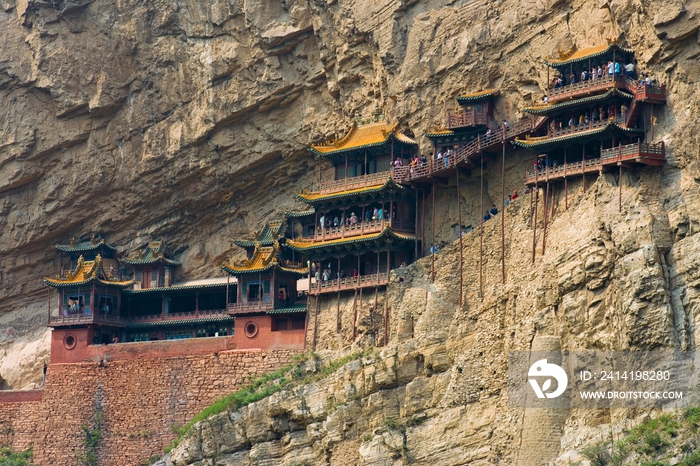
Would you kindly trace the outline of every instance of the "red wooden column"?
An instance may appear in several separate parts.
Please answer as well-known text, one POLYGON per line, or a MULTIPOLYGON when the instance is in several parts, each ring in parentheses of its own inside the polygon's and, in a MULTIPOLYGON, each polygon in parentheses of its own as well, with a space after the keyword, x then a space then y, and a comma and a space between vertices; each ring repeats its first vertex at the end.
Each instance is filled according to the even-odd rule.
POLYGON ((463 292, 463 250, 462 227, 461 204, 461 200, 459 180, 459 169, 457 166, 456 179, 457 195, 458 217, 459 252, 459 298, 458 300, 459 306, 462 306, 463 292))
POLYGON ((195 318, 198 318, 199 316, 199 291, 196 291, 195 294, 195 318))

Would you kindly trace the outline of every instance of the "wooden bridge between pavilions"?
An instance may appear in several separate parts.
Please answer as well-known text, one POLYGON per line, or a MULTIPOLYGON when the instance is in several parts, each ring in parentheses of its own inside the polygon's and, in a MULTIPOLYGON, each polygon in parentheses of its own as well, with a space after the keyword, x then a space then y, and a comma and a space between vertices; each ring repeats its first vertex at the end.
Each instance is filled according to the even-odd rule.
POLYGON ((664 104, 666 97, 666 92, 665 85, 658 85, 641 83, 626 76, 620 75, 607 75, 601 78, 591 79, 555 88, 549 89, 548 94, 548 100, 550 104, 583 98, 614 88, 625 90, 633 95, 635 100, 644 102, 664 104))
POLYGON ((431 183, 434 178, 443 179, 453 177, 459 168, 469 169, 474 167, 472 160, 475 156, 487 153, 497 153, 501 151, 504 144, 516 138, 530 133, 538 129, 547 121, 547 117, 532 117, 515 124, 504 130, 500 130, 487 135, 479 135, 471 142, 458 148, 450 157, 441 160, 433 159, 413 167, 402 167, 395 169, 392 173, 393 178, 399 182, 406 183, 431 183))
POLYGON ((663 141, 659 143, 643 143, 639 142, 601 150, 601 157, 569 163, 554 167, 548 167, 538 170, 526 170, 526 185, 534 185, 538 183, 545 183, 556 180, 583 175, 587 173, 595 173, 603 171, 607 167, 614 167, 619 166, 626 162, 655 166, 663 166, 665 159, 665 145, 663 141))

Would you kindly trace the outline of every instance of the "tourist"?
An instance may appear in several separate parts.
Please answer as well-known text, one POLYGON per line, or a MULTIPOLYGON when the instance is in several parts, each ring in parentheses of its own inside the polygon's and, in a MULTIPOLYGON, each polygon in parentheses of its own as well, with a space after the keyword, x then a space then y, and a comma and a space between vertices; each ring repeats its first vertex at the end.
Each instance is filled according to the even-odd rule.
POLYGON ((333 222, 333 227, 337 228, 339 225, 339 218, 336 216, 335 215, 333 222))
POLYGON ((323 282, 327 282, 329 279, 329 274, 328 270, 324 270, 323 275, 323 282))
POLYGON ((350 218, 350 224, 353 225, 357 224, 358 222, 358 218, 354 212, 352 212, 350 218))
POLYGON ((490 212, 491 215, 494 216, 498 214, 498 211, 495 205, 496 204, 493 204, 491 209, 490 212))
POLYGON ((400 158, 396 158, 398 159, 395 159, 393 164, 395 169, 401 168, 402 166, 402 160, 400 158))
POLYGON ((545 105, 548 104, 548 96, 545 94, 542 99, 542 100, 545 105))
POLYGON ((509 127, 509 126, 506 120, 502 120, 502 127, 504 131, 507 131, 509 127))
POLYGON ((119 341, 118 337, 115 336, 114 338, 113 336, 112 343, 115 344, 119 343, 119 341))
POLYGON ((602 66, 599 65, 597 68, 596 73, 598 79, 602 79, 603 77, 603 70, 602 66))
POLYGON ((430 253, 434 255, 438 253, 438 249, 437 245, 432 244, 430 248, 430 253))
POLYGON ((485 221, 487 221, 491 219, 491 213, 490 215, 489 211, 486 211, 484 216, 483 219, 485 221))
POLYGON ((325 216, 323 213, 319 219, 319 224, 321 228, 321 229, 325 228, 325 216))
POLYGON ((626 76, 632 79, 635 79, 635 67, 634 63, 630 62, 625 67, 626 76))
MULTIPOLYGON (((421 158, 420 163, 421 161, 421 167, 425 167, 427 164, 427 159, 425 155, 424 154, 421 158)), ((431 153, 431 157, 432 159, 432 155, 431 153)))
POLYGON ((612 76, 614 72, 614 65, 612 61, 608 61, 606 68, 607 68, 607 72, 608 76, 612 76))
POLYGON ((583 123, 586 125, 589 125, 590 121, 588 114, 587 113, 584 117, 583 123))
POLYGON ((616 76, 619 76, 621 73, 621 65, 620 63, 616 61, 614 64, 614 71, 616 76))
POLYGON ((439 151, 438 152, 436 158, 439 162, 440 161, 443 159, 443 154, 441 150, 439 151))
POLYGON ((489 127, 486 132, 485 135, 485 137, 489 137, 492 133, 492 129, 489 127))
POLYGON ((383 220, 384 218, 384 211, 383 207, 378 210, 377 219, 379 220, 383 220))
POLYGON ((359 275, 358 269, 356 268, 354 268, 353 273, 353 277, 358 277, 359 275))
POLYGON ((568 125, 570 128, 574 126, 574 117, 572 116, 569 121, 568 124, 568 125))
POLYGON ((576 77, 574 73, 572 72, 570 75, 570 84, 574 85, 577 81, 576 82, 576 77))
POLYGON ((512 195, 512 199, 513 201, 518 198, 518 191, 516 190, 515 189, 512 195))
POLYGON ((644 81, 647 86, 650 86, 652 83, 652 81, 649 75, 646 75, 645 79, 644 81))
POLYGON ((371 209, 367 209, 365 217, 366 222, 370 222, 372 219, 372 211, 371 209))
POLYGON ((449 163, 450 157, 449 158, 450 153, 449 149, 448 149, 445 154, 444 159, 444 165, 445 167, 449 167, 449 163))
POLYGON ((379 216, 379 209, 376 207, 375 207, 372 214, 372 220, 377 220, 379 216))
POLYGON ((505 206, 507 206, 511 204, 512 200, 512 194, 511 196, 509 193, 508 198, 505 202, 505 206))

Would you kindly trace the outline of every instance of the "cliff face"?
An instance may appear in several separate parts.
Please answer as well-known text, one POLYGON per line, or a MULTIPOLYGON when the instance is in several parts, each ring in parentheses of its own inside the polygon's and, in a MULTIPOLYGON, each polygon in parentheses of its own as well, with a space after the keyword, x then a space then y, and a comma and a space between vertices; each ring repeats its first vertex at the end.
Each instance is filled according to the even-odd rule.
MULTIPOLYGON (((467 460, 518 465, 517 454, 555 456, 560 444, 518 449, 522 422, 538 422, 503 407, 502 381, 506 350, 552 345, 564 348, 651 348, 661 346, 695 347, 700 213, 698 200, 700 127, 698 2, 621 0, 604 2, 576 1, 313 1, 118 2, 3 0, 0 27, 0 312, 8 313, 46 298, 39 278, 56 273, 59 265, 51 244, 97 231, 121 249, 135 248, 151 234, 168 236, 189 277, 210 276, 221 259, 236 253, 229 240, 255 230, 266 217, 294 207, 292 194, 315 185, 315 163, 305 150, 310 143, 346 132, 351 116, 381 108, 417 135, 441 122, 458 93, 492 87, 502 90, 496 117, 516 120, 522 107, 542 97, 547 72, 540 59, 621 37, 637 54, 640 67, 668 85, 669 99, 653 131, 668 143, 668 164, 662 171, 640 170, 623 175, 623 211, 617 213, 615 176, 604 175, 584 194, 572 183, 568 212, 559 204, 550 230, 546 255, 530 265, 531 233, 526 198, 508 216, 508 285, 500 285, 498 229, 487 224, 484 300, 477 297, 478 241, 472 234, 465 244, 465 306, 457 307, 456 245, 439 260, 437 284, 427 283, 427 260, 411 268, 411 279, 390 291, 392 353, 402 361, 417 361, 409 377, 389 374, 389 385, 365 388, 369 420, 361 437, 344 437, 336 443, 356 455, 374 451, 384 459, 402 455, 395 434, 372 430, 399 411, 373 411, 385 397, 418 404, 411 413, 426 413, 431 422, 418 426, 406 448, 426 449, 418 456, 424 464, 449 464, 457 444, 467 460), (461 436, 445 445, 431 441, 436 433, 461 436)), ((440 191, 444 203, 435 213, 438 239, 449 239, 455 204, 447 188, 440 191)), ((575 417, 550 416, 553 433, 611 419, 578 412, 575 417)), ((476 224, 478 187, 473 179, 463 185, 465 217, 476 224)), ((507 176, 509 186, 521 184, 526 156, 519 153, 507 176)), ((497 169, 488 166, 486 198, 499 199, 500 179, 497 169)), ((329 348, 342 346, 340 337, 330 336, 319 343, 329 348)), ((338 408, 331 401, 318 419, 338 408)))

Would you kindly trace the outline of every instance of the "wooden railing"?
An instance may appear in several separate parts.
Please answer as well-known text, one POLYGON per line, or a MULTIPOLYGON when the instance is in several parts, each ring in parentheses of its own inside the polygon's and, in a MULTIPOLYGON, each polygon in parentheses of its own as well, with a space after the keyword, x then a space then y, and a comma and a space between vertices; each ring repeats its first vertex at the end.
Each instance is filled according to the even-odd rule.
POLYGON ((476 110, 462 110, 461 112, 453 113, 448 113, 447 120, 447 127, 449 129, 488 124, 488 115, 482 112, 476 112, 476 110))
POLYGON ((310 294, 315 295, 332 292, 339 291, 356 289, 366 287, 386 285, 389 281, 389 275, 385 272, 361 275, 354 277, 347 277, 338 279, 323 281, 319 281, 311 285, 310 294))
POLYGON ((620 116, 619 117, 602 120, 592 121, 592 120, 587 123, 575 124, 570 126, 566 126, 559 129, 554 129, 548 128, 547 138, 553 138, 589 131, 603 127, 612 122, 620 124, 624 124, 624 118, 620 116))
POLYGON ((425 163, 412 167, 402 167, 393 171, 392 175, 396 180, 405 181, 409 181, 430 176, 453 168, 459 164, 467 162, 470 158, 484 150, 491 149, 503 143, 516 137, 532 131, 545 121, 547 117, 531 117, 508 127, 507 129, 503 129, 482 135, 479 135, 476 139, 454 151, 451 155, 440 160, 436 159, 430 160, 425 163))
POLYGON ((381 219, 383 220, 358 221, 358 223, 347 226, 342 226, 325 228, 319 227, 316 228, 313 235, 305 235, 303 239, 318 241, 330 240, 361 235, 381 232, 385 227, 390 226, 394 229, 413 233, 416 225, 412 222, 405 222, 395 219, 389 221, 389 219, 381 219))
POLYGON ((663 141, 659 143, 644 143, 638 142, 633 144, 623 145, 607 149, 601 150, 601 157, 588 159, 584 161, 579 161, 553 167, 548 167, 537 170, 526 170, 526 184, 531 184, 541 181, 545 182, 554 179, 563 178, 570 175, 574 176, 580 174, 597 171, 601 170, 603 166, 610 165, 615 165, 619 162, 633 160, 645 164, 645 160, 660 161, 665 160, 665 145, 663 141))
POLYGON ((96 323, 113 323, 111 324, 125 323, 125 319, 123 319, 116 313, 96 313, 82 311, 84 312, 66 314, 57 316, 51 316, 49 320, 49 325, 72 325, 96 323))
POLYGON ((601 78, 591 79, 555 88, 549 89, 548 98, 549 102, 553 103, 578 97, 582 95, 588 95, 594 92, 610 89, 619 85, 622 86, 625 82, 625 77, 619 75, 615 76, 606 74, 601 78))
MULTIPOLYGON (((352 177, 321 183, 320 188, 320 194, 330 194, 340 192, 351 189, 355 189, 373 186, 380 185, 387 181, 391 174, 390 170, 375 173, 352 177)), ((314 195, 319 193, 310 193, 314 195)))
POLYGON ((62 315, 60 316, 51 316, 49 325, 78 325, 95 323, 114 324, 112 325, 120 324, 157 322, 187 319, 192 319, 227 315, 226 310, 220 309, 218 310, 203 310, 177 313, 153 314, 138 316, 134 316, 127 318, 111 313, 106 314, 102 313, 95 314, 82 312, 82 313, 62 315))
POLYGON ((130 323, 141 323, 154 322, 169 321, 187 319, 192 319, 210 317, 228 316, 225 309, 218 309, 216 310, 204 310, 184 312, 175 313, 157 314, 138 316, 133 316, 127 321, 130 323))
POLYGON ((229 303, 227 310, 228 314, 240 314, 258 312, 265 312, 273 309, 274 307, 272 300, 268 301, 252 301, 237 303, 229 303))

